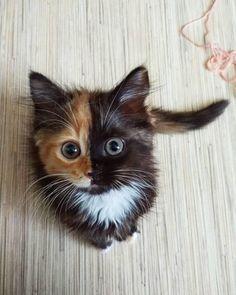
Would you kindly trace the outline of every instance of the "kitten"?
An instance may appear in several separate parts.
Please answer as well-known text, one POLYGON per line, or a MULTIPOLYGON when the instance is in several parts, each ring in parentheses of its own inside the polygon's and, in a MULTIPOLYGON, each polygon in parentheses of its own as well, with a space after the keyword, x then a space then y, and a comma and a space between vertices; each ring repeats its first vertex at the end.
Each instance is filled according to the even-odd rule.
POLYGON ((157 182, 155 162, 153 154, 153 136, 157 133, 168 133, 183 132, 200 128, 211 122, 222 113, 228 104, 226 100, 219 101, 197 111, 185 112, 172 112, 145 106, 145 100, 149 93, 150 86, 147 70, 141 66, 132 71, 120 84, 108 91, 88 91, 83 89, 66 91, 41 74, 34 72, 30 72, 30 88, 35 111, 34 122, 34 140, 36 151, 37 165, 37 174, 40 178, 40 184, 45 192, 45 198, 60 217, 62 221, 97 247, 104 249, 111 245, 114 239, 121 241, 134 234, 137 230, 137 221, 142 216, 153 206, 157 191, 157 182))

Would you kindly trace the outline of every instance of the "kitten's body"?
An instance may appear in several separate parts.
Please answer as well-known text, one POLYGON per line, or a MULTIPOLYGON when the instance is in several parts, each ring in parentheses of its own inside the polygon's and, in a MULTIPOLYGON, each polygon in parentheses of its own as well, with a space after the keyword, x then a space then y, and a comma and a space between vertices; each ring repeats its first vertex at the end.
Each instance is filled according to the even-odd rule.
MULTIPOLYGON (((225 109, 227 101, 221 101, 197 112, 179 113, 166 112, 159 109, 150 109, 143 104, 149 91, 148 75, 145 68, 139 67, 133 71, 115 88, 106 92, 99 91, 95 92, 81 91, 77 90, 66 92, 43 76, 37 73, 31 73, 30 78, 31 93, 35 106, 35 142, 37 150, 37 172, 41 179, 41 184, 45 191, 45 197, 67 225, 79 232, 95 245, 101 248, 105 248, 111 244, 113 238, 120 240, 124 240, 135 232, 138 218, 148 212, 153 205, 157 190, 155 161, 153 155, 153 137, 156 132, 181 132, 202 127, 216 118, 225 109), (79 149, 79 155, 72 159, 63 154, 63 146, 72 143, 79 149)), ((66 146, 66 152, 72 151, 66 146)))

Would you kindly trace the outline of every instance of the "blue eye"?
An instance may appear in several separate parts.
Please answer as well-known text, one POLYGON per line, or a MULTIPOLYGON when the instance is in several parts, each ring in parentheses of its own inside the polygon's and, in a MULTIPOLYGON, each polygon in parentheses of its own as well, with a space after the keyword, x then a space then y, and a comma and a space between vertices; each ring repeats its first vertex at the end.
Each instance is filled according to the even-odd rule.
POLYGON ((67 142, 63 144, 61 148, 61 152, 64 157, 68 159, 74 159, 80 156, 81 152, 80 148, 78 144, 73 142, 67 142))
POLYGON ((124 143, 123 139, 119 138, 110 138, 105 144, 104 148, 107 154, 111 156, 119 155, 124 149, 125 144, 124 143))

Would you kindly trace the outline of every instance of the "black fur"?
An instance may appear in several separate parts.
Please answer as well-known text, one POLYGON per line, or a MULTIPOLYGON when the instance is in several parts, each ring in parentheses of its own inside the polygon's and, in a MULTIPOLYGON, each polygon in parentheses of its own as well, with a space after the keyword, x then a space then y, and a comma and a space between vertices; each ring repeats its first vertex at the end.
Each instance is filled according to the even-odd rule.
MULTIPOLYGON (((91 160, 95 185, 89 188, 89 193, 94 195, 107 192, 112 188, 130 183, 130 179, 124 178, 116 170, 128 169, 132 178, 138 181, 142 180, 149 185, 140 189, 140 198, 136 201, 136 205, 130 213, 123 220, 122 224, 117 225, 111 222, 107 228, 105 224, 91 223, 90 217, 77 206, 65 196, 70 193, 65 190, 61 196, 53 199, 55 195, 59 193, 57 187, 53 185, 54 178, 45 178, 41 180, 41 186, 45 188, 50 183, 50 189, 46 190, 46 196, 51 195, 50 200, 53 200, 52 205, 64 223, 73 229, 77 231, 93 244, 100 248, 105 248, 111 244, 113 237, 121 242, 136 231, 138 219, 150 210, 153 205, 157 192, 157 179, 155 161, 153 154, 153 137, 156 132, 176 132, 190 130, 202 127, 212 121, 223 112, 228 103, 227 101, 221 101, 196 112, 169 112, 158 109, 149 109, 145 104, 145 99, 149 92, 150 87, 147 70, 143 67, 138 67, 133 71, 118 85, 114 89, 107 91, 90 92, 90 108, 92 116, 92 125, 89 138, 91 160), (119 156, 111 158, 104 154, 104 142, 111 137, 117 137, 125 139, 126 149, 119 156), (119 185, 115 184, 115 180, 119 180, 119 185), (67 202, 61 201, 66 198, 67 202)), ((66 108, 66 103, 73 99, 73 92, 67 92, 40 74, 32 72, 30 78, 31 95, 35 105, 35 132, 43 128, 53 133, 64 126, 60 122, 67 115, 62 107, 66 108)), ((36 174, 41 177, 47 175, 36 151, 36 174)), ((77 194, 85 190, 74 187, 77 194)))
POLYGON ((163 133, 174 132, 183 132, 191 130, 199 129, 203 127, 213 121, 219 116, 221 115, 229 103, 227 100, 222 100, 211 104, 204 108, 197 111, 181 112, 175 112, 158 109, 152 109, 150 113, 156 120, 154 124, 157 132, 163 133))

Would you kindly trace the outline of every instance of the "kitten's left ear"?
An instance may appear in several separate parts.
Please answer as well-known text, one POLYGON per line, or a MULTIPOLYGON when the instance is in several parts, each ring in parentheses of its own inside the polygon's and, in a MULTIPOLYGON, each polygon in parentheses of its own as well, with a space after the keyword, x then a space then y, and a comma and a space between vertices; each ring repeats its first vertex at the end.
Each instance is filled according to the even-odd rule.
POLYGON ((65 102, 66 98, 64 90, 59 86, 54 83, 49 79, 43 75, 39 73, 31 71, 29 75, 31 96, 34 103, 37 108, 49 108, 53 107, 57 103, 61 104, 61 103, 65 102))
POLYGON ((143 66, 141 66, 136 68, 128 74, 128 76, 117 86, 115 88, 113 92, 114 97, 119 101, 119 103, 123 105, 126 110, 133 111, 137 111, 144 106, 144 101, 147 96, 149 93, 150 86, 149 81, 148 73, 147 69, 143 66))

